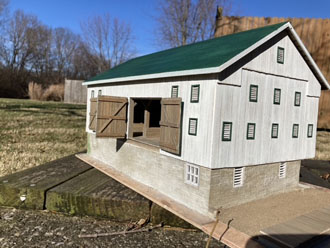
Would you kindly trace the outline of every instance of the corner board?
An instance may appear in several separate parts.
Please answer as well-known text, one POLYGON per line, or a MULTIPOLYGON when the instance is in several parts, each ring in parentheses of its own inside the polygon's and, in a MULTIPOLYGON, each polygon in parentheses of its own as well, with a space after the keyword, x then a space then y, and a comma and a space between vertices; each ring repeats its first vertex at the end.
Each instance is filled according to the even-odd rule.
POLYGON ((86 154, 77 154, 76 157, 94 167, 105 174, 111 177, 120 183, 128 187, 155 203, 186 221, 209 235, 212 233, 213 238, 218 240, 230 247, 236 248, 251 247, 251 248, 264 247, 252 240, 250 236, 235 229, 220 221, 216 225, 215 231, 211 232, 215 225, 215 220, 201 214, 181 204, 152 188, 134 180, 108 165, 86 154))

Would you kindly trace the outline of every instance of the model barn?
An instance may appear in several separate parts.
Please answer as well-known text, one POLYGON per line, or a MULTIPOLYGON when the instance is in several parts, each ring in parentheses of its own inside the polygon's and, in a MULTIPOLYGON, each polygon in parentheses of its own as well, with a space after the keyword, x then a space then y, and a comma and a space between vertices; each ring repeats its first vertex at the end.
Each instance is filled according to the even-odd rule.
POLYGON ((321 89, 329 89, 329 85, 292 27, 289 22, 247 31, 163 51, 133 59, 91 79, 83 84, 88 85, 88 97, 86 130, 88 134, 88 150, 87 155, 132 180, 147 186, 183 205, 204 215, 214 216, 214 212, 220 208, 226 208, 281 192, 293 190, 299 183, 300 160, 314 157, 315 153, 318 106, 321 89))

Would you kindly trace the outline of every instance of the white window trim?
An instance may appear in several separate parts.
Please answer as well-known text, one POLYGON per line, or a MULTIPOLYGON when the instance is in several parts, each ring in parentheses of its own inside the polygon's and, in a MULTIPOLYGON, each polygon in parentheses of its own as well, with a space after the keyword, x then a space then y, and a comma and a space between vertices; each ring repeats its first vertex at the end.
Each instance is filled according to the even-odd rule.
POLYGON ((186 163, 185 166, 185 183, 198 187, 199 186, 200 176, 200 168, 199 166, 186 163))

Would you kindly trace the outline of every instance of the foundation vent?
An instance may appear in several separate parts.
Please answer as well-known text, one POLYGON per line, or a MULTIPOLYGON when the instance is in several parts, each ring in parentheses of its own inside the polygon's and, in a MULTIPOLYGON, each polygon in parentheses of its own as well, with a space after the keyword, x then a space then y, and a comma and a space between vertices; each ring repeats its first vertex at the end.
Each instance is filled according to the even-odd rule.
POLYGON ((200 167, 189 164, 186 164, 186 174, 185 178, 186 178, 185 182, 193 185, 198 186, 199 182, 199 175, 200 173, 199 168, 200 167))
POLYGON ((243 184, 244 171, 244 167, 236 167, 238 168, 234 168, 233 183, 233 187, 241 187, 243 184))
POLYGON ((282 179, 286 177, 286 163, 281 163, 279 167, 279 178, 282 179))

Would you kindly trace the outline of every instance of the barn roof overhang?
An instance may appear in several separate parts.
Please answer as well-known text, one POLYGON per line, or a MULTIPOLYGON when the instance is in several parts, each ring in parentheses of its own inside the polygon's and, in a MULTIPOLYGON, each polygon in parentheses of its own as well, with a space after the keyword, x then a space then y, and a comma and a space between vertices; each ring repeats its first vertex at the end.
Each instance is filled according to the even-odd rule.
MULTIPOLYGON (((144 80, 186 76, 199 75, 219 73, 227 68, 257 48, 277 35, 285 30, 287 30, 290 37, 294 43, 300 53, 316 77, 319 81, 323 89, 330 89, 329 84, 306 48, 290 23, 286 21, 286 23, 277 24, 271 26, 276 26, 276 29, 270 33, 246 48, 218 66, 213 66, 205 68, 204 67, 184 70, 171 71, 167 71, 158 73, 154 73, 138 75, 134 75, 124 76, 109 78, 104 78, 97 76, 83 83, 83 85, 91 86, 95 85, 116 83, 125 82, 144 80)), ((111 69, 107 73, 111 73, 111 69)))

